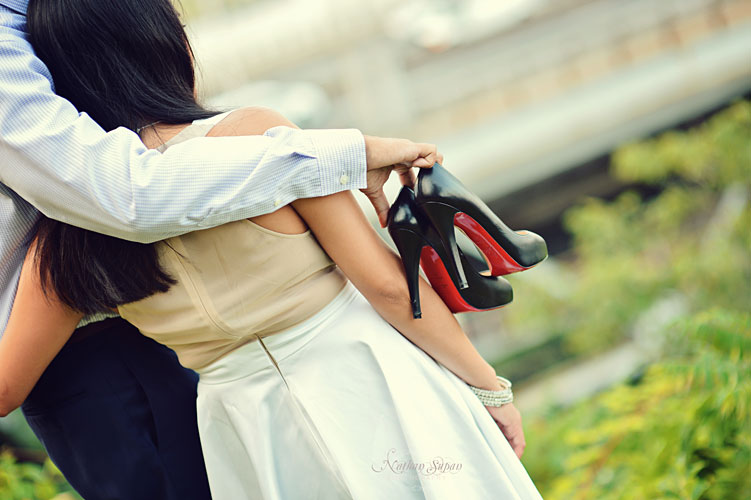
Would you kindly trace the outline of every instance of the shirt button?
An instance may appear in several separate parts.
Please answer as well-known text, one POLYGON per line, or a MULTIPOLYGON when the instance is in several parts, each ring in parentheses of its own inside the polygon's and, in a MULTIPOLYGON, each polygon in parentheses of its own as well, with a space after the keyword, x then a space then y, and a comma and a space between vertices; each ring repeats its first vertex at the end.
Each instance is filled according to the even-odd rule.
POLYGON ((279 207, 277 206, 281 205, 281 199, 277 198, 274 202, 274 206, 275 206, 279 207))
POLYGON ((340 177, 340 182, 343 186, 344 185, 348 183, 350 179, 348 175, 344 174, 340 177))

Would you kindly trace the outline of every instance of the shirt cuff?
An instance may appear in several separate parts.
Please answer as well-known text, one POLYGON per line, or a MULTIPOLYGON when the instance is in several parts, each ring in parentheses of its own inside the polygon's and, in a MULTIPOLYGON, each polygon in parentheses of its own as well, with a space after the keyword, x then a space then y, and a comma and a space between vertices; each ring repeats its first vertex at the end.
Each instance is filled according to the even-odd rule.
POLYGON ((346 190, 361 189, 367 187, 367 165, 364 136, 358 129, 309 129, 305 131, 308 133, 316 149, 319 172, 322 188, 322 196, 346 190))

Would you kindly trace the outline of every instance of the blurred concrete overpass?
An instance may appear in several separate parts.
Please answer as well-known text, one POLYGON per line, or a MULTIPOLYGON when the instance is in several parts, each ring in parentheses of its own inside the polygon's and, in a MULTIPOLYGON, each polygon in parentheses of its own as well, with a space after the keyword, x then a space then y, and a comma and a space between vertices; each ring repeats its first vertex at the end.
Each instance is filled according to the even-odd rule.
MULTIPOLYGON (((475 42, 435 52, 386 36, 395 4, 394 0, 363 2, 331 0, 324 2, 299 1, 260 3, 245 11, 233 13, 231 18, 219 18, 194 23, 197 56, 205 72, 205 91, 209 96, 232 89, 256 78, 311 82, 321 87, 329 97, 333 111, 315 126, 358 127, 368 133, 405 136, 439 143, 446 157, 447 166, 487 201, 498 200, 604 154, 623 143, 690 119, 751 90, 751 0, 564 0, 541 2, 539 10, 521 23, 475 42)), ((391 185, 391 195, 399 186, 391 185)))

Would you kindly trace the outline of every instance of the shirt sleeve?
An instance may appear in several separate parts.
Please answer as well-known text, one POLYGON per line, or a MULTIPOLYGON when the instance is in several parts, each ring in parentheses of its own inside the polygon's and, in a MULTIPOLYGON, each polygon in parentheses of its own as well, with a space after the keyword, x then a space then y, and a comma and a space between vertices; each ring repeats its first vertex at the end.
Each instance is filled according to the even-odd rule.
POLYGON ((317 197, 366 186, 366 162, 364 136, 357 130, 300 130, 287 127, 275 127, 262 136, 197 138, 175 145, 162 153, 146 148, 134 132, 121 128, 106 133, 85 113, 79 113, 70 102, 54 94, 49 72, 24 39, 0 31, 0 181, 20 195, 48 217, 91 230, 125 239, 147 243, 191 231, 268 213, 299 198, 317 197))

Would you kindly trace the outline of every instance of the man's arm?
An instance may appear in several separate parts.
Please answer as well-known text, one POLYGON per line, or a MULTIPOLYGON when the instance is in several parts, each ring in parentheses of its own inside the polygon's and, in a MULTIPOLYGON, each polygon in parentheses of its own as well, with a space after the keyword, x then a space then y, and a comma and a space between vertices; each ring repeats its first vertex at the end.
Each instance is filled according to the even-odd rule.
POLYGON ((208 138, 195 139, 168 149, 164 155, 146 148, 132 131, 121 129, 106 133, 86 114, 79 114, 68 101, 54 94, 48 71, 23 38, 0 26, 0 180, 49 217, 91 230, 134 241, 150 242, 194 230, 271 212, 295 199, 326 195, 341 191, 366 187, 366 154, 364 138, 358 130, 319 130, 301 131, 283 127, 272 129, 264 136, 208 138))

